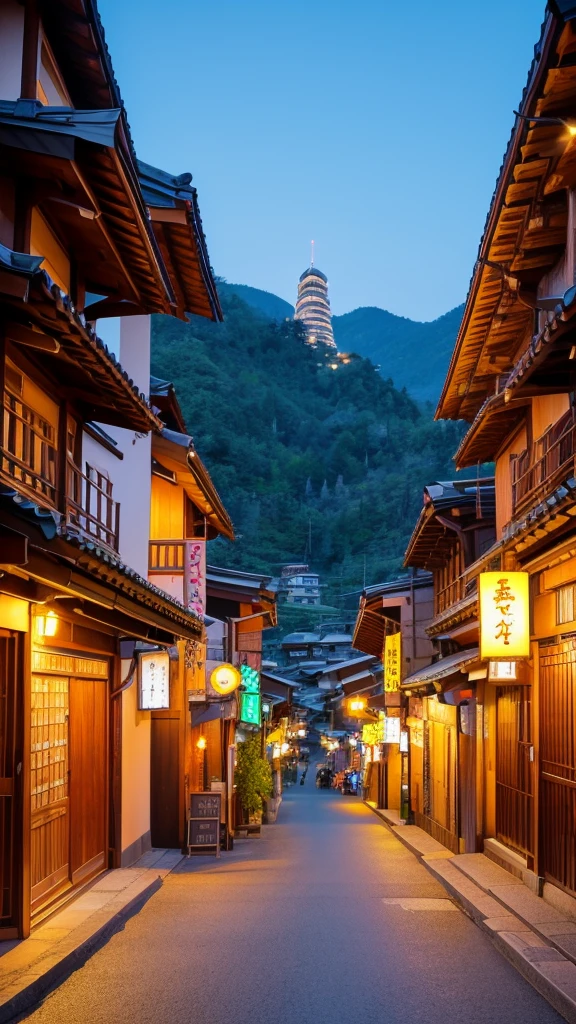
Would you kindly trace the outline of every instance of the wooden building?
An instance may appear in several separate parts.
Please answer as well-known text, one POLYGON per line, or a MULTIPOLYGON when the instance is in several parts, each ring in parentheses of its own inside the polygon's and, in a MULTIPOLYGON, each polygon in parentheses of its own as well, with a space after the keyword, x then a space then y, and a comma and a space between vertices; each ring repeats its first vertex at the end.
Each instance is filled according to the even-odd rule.
POLYGON ((176 643, 198 645, 204 636, 200 615, 148 581, 151 435, 164 427, 147 399, 150 361, 150 313, 159 312, 184 317, 186 310, 218 318, 220 313, 193 190, 186 182, 138 164, 94 1, 0 0, 0 361, 3 425, 0 473, 0 938, 26 936, 33 924, 104 868, 131 862, 150 846, 150 788, 151 712, 145 708, 142 653, 157 652, 167 675, 155 682, 170 689, 175 663, 163 660, 176 643), (103 342, 116 331, 114 353, 103 342), (145 200, 140 182, 141 173, 151 194, 145 200))
POLYGON ((241 811, 234 800, 234 768, 236 743, 245 739, 248 733, 262 730, 261 706, 262 700, 261 674, 262 666, 263 630, 277 626, 276 594, 268 589, 271 577, 208 565, 207 576, 207 610, 209 623, 207 629, 206 695, 192 707, 192 749, 200 752, 191 771, 191 785, 199 788, 222 784, 225 794, 225 843, 229 848, 241 811), (225 699, 212 690, 209 683, 211 672, 223 662, 232 664, 242 671, 253 670, 257 692, 251 705, 258 710, 255 715, 244 713, 245 675, 240 689, 225 699), (202 736, 206 746, 198 748, 198 742, 202 736))
POLYGON ((531 880, 535 889, 550 884, 576 897, 576 748, 573 741, 576 694, 576 529, 575 428, 574 411, 576 332, 576 79, 573 66, 576 49, 576 12, 571 2, 550 2, 492 201, 456 344, 436 416, 469 421, 470 426, 457 454, 458 468, 494 460, 496 481, 496 544, 475 569, 522 570, 530 575, 532 656, 517 668, 518 679, 486 686, 492 697, 485 728, 485 809, 483 829, 500 860, 531 880))
POLYGON ((408 698, 408 723, 410 731, 411 808, 415 822, 454 852, 476 852, 481 846, 483 804, 481 772, 482 758, 477 752, 483 741, 482 719, 486 670, 480 666, 477 579, 470 567, 493 545, 495 492, 493 479, 434 483, 425 488, 423 508, 410 540, 405 558, 405 565, 427 570, 433 575, 434 613, 425 630, 434 647, 433 662, 404 677, 401 688, 408 698))
MULTIPOLYGON (((186 606, 193 609, 205 622, 207 593, 206 568, 206 547, 208 540, 218 536, 234 539, 232 523, 187 430, 173 384, 153 377, 150 385, 152 402, 165 427, 152 435, 152 487, 148 579, 186 606)), ((153 710, 151 725, 151 841, 153 846, 179 848, 185 845, 186 814, 191 790, 208 788, 210 773, 204 772, 204 764, 211 755, 210 749, 198 749, 195 742, 199 738, 191 727, 191 714, 199 704, 190 704, 189 695, 204 701, 206 694, 207 639, 204 632, 200 641, 180 645, 180 656, 175 670, 170 708, 153 710)))
MULTIPOLYGON (((399 633, 401 637, 400 680, 429 663, 434 650, 426 632, 426 627, 433 613, 432 578, 429 572, 414 570, 410 576, 366 588, 362 593, 353 636, 354 648, 383 660, 386 636, 399 633)), ((415 770, 410 779, 407 753, 400 750, 400 743, 383 741, 374 743, 364 781, 367 800, 378 807, 406 813, 410 784, 413 800, 417 801, 422 781, 415 770)), ((409 712, 407 699, 402 700, 400 691, 386 693, 381 690, 378 695, 370 694, 367 700, 368 707, 374 712, 384 711, 387 715, 400 718, 402 728, 406 728, 409 712)))

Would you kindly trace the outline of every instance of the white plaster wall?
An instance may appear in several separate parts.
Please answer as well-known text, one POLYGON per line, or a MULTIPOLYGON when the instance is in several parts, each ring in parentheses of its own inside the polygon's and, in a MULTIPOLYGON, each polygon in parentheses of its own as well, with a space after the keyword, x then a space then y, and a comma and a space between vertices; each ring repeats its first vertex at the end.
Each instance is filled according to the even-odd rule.
POLYGON ((179 575, 164 575, 154 574, 149 577, 151 583, 161 589, 180 602, 184 604, 184 579, 183 574, 179 575))
MULTIPOLYGON (((123 561, 146 579, 148 575, 148 551, 150 526, 151 476, 151 434, 142 436, 133 431, 103 424, 104 431, 116 440, 124 458, 120 460, 92 438, 84 435, 82 460, 106 469, 113 482, 113 498, 120 502, 120 555, 123 561)), ((122 695, 122 808, 121 845, 123 851, 146 836, 150 829, 150 777, 151 721, 150 712, 138 711, 137 679, 122 695)), ((96 327, 97 332, 115 352, 123 368, 146 396, 149 392, 150 358, 150 316, 125 317, 120 321, 119 350, 116 352, 115 325, 101 320, 96 327)), ((126 675, 129 665, 122 662, 122 679, 126 675)))
MULTIPOLYGON (((151 736, 151 712, 138 710, 138 695, 137 678, 122 694, 122 744, 121 849, 124 851, 147 834, 150 828, 150 758, 151 736)), ((122 661, 122 679, 126 676, 129 669, 129 661, 122 661)))
MULTIPOLYGON (((113 498, 120 502, 120 554, 123 561, 146 579, 148 574, 148 546, 150 530, 151 472, 151 436, 104 424, 103 429, 115 440, 124 457, 121 461, 91 438, 85 438, 83 449, 83 461, 89 460, 88 453, 108 470, 113 483, 113 498)), ((119 351, 117 355, 123 368, 146 396, 149 392, 150 360, 150 316, 137 316, 123 318, 120 323, 119 351)), ((113 348, 113 325, 103 320, 96 325, 97 332, 113 348)))
POLYGON ((15 0, 6 0, 0 6, 0 100, 14 101, 20 97, 21 87, 22 53, 24 20, 24 7, 15 0))

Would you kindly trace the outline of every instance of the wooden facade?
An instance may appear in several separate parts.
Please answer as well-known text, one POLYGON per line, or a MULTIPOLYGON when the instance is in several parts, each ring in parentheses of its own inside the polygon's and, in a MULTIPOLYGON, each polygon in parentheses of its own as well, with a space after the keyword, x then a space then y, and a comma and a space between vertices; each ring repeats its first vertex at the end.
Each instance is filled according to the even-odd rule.
POLYGON ((402 690, 407 694, 411 710, 407 722, 410 732, 411 790, 411 811, 414 822, 454 852, 475 852, 480 848, 484 799, 481 777, 483 756, 485 685, 477 682, 479 662, 478 639, 477 560, 493 544, 495 533, 495 487, 492 478, 428 485, 424 491, 424 506, 406 552, 406 564, 432 572, 434 592, 434 616, 428 621, 426 631, 433 645, 433 662, 419 671, 403 675, 402 690))
MULTIPOLYGON (((133 861, 150 845, 150 820, 164 842, 176 838, 164 809, 175 805, 184 820, 183 780, 171 759, 176 732, 183 743, 188 710, 185 693, 185 650, 203 643, 203 624, 197 612, 148 580, 151 432, 160 437, 165 425, 158 415, 169 395, 149 403, 150 313, 161 312, 185 319, 188 311, 219 320, 221 314, 190 176, 177 178, 138 163, 95 4, 0 0, 0 328, 0 803, 0 938, 25 937, 33 925, 103 870, 133 861), (173 652, 170 709, 153 713, 139 707, 137 666, 141 644, 173 652), (120 349, 113 355, 101 339, 111 318, 119 319, 120 349), (151 760, 158 788, 150 800, 151 760)), ((193 478, 194 493, 206 491, 219 516, 223 510, 202 466, 193 478)), ((195 530, 195 516, 182 509, 195 530)))
POLYGON ((574 759, 576 589, 575 387, 576 235, 576 159, 572 125, 576 94, 572 63, 576 16, 568 4, 549 7, 537 50, 493 198, 458 337, 436 416, 470 421, 456 457, 458 469, 494 460, 496 487, 496 531, 494 548, 471 567, 472 575, 491 568, 526 571, 530 578, 531 656, 516 663, 517 679, 505 685, 487 680, 482 689, 483 762, 479 762, 483 799, 480 833, 505 864, 508 851, 532 878, 533 889, 552 885, 576 897, 576 767, 574 759))

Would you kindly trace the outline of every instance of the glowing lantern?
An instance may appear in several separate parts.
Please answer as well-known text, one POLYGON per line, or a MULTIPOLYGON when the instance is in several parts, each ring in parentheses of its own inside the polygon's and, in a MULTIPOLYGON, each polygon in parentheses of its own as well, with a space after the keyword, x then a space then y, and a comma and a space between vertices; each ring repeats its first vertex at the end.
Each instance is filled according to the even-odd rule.
POLYGON ((44 615, 36 616, 35 620, 36 634, 40 637, 53 637, 57 634, 58 618, 54 611, 49 611, 44 615))
POLYGON ((508 660, 530 656, 529 605, 529 573, 500 571, 481 573, 479 577, 480 612, 480 659, 495 659, 500 658, 508 660))
POLYGON ((348 713, 353 716, 356 715, 362 715, 366 708, 366 698, 357 696, 349 698, 347 703, 348 713))
POLYGON ((237 668, 230 664, 225 663, 216 667, 212 672, 210 676, 210 684, 216 692, 222 695, 227 695, 233 692, 240 685, 242 677, 237 668))

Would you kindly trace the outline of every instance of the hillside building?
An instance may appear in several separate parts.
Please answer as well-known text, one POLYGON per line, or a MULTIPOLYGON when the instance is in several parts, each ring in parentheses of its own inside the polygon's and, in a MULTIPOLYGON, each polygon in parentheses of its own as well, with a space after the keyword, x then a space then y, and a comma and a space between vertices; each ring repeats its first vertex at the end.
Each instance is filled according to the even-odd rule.
POLYGON ((276 582, 279 601, 293 604, 316 605, 320 604, 320 595, 319 574, 310 572, 307 565, 290 565, 283 567, 281 576, 276 582))
POLYGON ((300 277, 298 287, 298 295, 295 310, 294 318, 302 321, 305 325, 308 343, 312 345, 324 345, 331 349, 336 349, 331 320, 331 313, 328 292, 328 281, 326 275, 312 265, 300 277))

